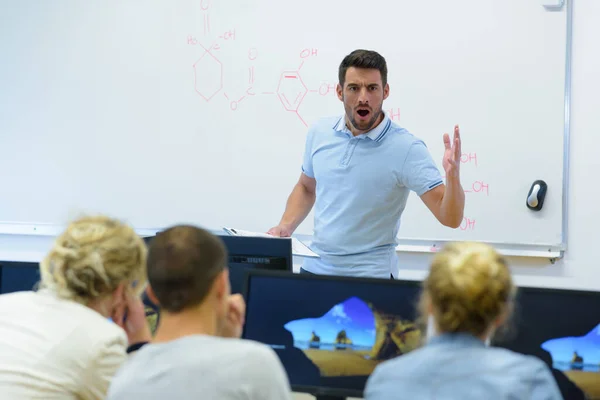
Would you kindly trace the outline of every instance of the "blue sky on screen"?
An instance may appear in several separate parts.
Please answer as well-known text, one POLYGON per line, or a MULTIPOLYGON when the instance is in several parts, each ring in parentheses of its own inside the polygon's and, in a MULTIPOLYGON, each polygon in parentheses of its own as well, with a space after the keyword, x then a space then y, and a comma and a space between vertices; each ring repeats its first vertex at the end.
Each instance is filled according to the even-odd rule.
POLYGON ((591 364, 600 365, 600 324, 599 324, 587 334, 580 337, 568 337, 552 339, 547 341, 542 344, 542 348, 550 353, 554 362, 571 362, 575 352, 583 358, 585 364, 591 364))
POLYGON ((320 338, 322 343, 334 343, 337 333, 344 329, 354 345, 365 346, 373 346, 375 339, 375 321, 373 313, 369 306, 363 301, 357 297, 351 297, 343 302, 333 306, 326 314, 319 318, 308 318, 288 322, 284 327, 292 333, 295 341, 306 341, 310 340, 313 330, 320 338))

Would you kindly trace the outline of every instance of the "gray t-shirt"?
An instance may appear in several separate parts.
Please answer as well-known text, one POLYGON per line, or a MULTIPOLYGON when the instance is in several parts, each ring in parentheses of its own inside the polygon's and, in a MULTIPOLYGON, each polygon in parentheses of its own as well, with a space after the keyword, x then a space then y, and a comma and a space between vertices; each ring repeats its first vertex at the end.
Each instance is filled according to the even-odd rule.
POLYGON ((267 346, 253 341, 201 335, 195 335, 178 339, 172 342, 146 345, 134 353, 113 379, 106 400, 126 400, 139 399, 150 400, 207 399, 232 400, 236 399, 253 400, 291 400, 292 396, 288 378, 279 359, 273 350, 267 346))

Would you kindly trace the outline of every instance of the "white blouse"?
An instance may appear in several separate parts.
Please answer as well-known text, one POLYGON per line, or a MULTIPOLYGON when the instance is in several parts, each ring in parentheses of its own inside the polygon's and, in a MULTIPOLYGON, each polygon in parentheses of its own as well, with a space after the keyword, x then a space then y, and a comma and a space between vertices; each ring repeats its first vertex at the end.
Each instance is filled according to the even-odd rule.
POLYGON ((112 378, 118 369, 126 360, 127 337, 122 329, 97 312, 76 302, 60 299, 51 291, 43 290, 38 292, 26 291, 0 295, 0 398, 13 400, 28 399, 104 399, 112 378))

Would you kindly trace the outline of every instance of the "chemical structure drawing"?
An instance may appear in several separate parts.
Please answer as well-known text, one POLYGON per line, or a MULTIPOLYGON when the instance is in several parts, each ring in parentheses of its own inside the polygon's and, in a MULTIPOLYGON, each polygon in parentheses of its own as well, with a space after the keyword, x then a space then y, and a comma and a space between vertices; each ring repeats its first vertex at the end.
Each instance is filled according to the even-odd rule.
MULTIPOLYGON (((308 89, 304 83, 299 73, 295 71, 291 72, 282 72, 276 92, 285 109, 292 112, 298 113, 298 109, 304 98, 308 92, 308 89)), ((303 118, 298 115, 301 120, 303 118)))
POLYGON ((198 0, 202 16, 202 34, 206 39, 202 40, 193 35, 188 35, 187 44, 201 49, 201 53, 193 64, 194 91, 206 102, 216 101, 220 98, 227 101, 231 111, 239 110, 243 100, 259 95, 275 95, 281 103, 285 111, 295 113, 303 124, 307 126, 306 122, 300 114, 299 110, 308 93, 316 93, 323 96, 333 93, 335 86, 327 83, 321 85, 318 89, 310 90, 301 76, 300 71, 306 59, 317 56, 319 51, 315 48, 305 48, 299 52, 300 64, 298 68, 294 70, 285 69, 280 75, 275 91, 258 91, 255 87, 255 67, 254 62, 259 56, 258 48, 254 47, 247 50, 247 58, 249 65, 247 70, 248 78, 248 86, 235 88, 226 87, 225 82, 229 80, 223 63, 227 62, 220 53, 223 48, 236 40, 236 28, 231 28, 213 36, 210 16, 212 7, 212 0, 198 0), (212 39, 212 44, 208 46, 204 45, 202 41, 212 39), (216 95, 222 92, 222 98, 216 95))
POLYGON ((200 0, 200 7, 203 12, 204 28, 204 35, 208 35, 210 32, 210 16, 207 12, 210 6, 210 0, 200 0))
MULTIPOLYGON (((306 96, 310 92, 324 96, 332 93, 333 84, 322 84, 320 89, 309 90, 300 73, 304 59, 296 70, 284 70, 280 75, 275 91, 269 91, 257 92, 254 87, 255 81, 255 65, 248 66, 248 86, 244 89, 236 91, 242 93, 241 96, 232 96, 224 90, 224 79, 223 64, 216 53, 221 49, 220 43, 215 43, 208 48, 201 44, 199 40, 192 36, 188 36, 187 41, 188 45, 199 46, 203 52, 193 65, 194 75, 194 86, 196 93, 202 97, 206 102, 212 101, 219 92, 223 92, 223 96, 229 103, 229 107, 231 111, 237 110, 244 99, 258 95, 276 95, 285 110, 296 114, 301 122, 306 126, 308 125, 299 113, 299 109, 306 96)), ((254 48, 249 48, 247 56, 250 63, 258 58, 258 50, 254 48)), ((305 49, 300 52, 302 58, 308 54, 314 56, 318 53, 316 49, 305 49)), ((221 41, 232 39, 232 35, 225 34, 220 37, 221 41)))
POLYGON ((193 64, 194 72, 195 91, 207 101, 213 98, 223 87, 223 68, 222 64, 213 54, 207 51, 193 64))
MULTIPOLYGON (((318 57, 318 48, 303 48, 299 53, 299 66, 295 69, 285 69, 281 72, 275 88, 268 91, 257 90, 256 74, 254 62, 259 56, 259 50, 255 47, 248 48, 246 56, 248 65, 247 72, 248 82, 246 87, 239 87, 239 78, 237 88, 225 85, 233 78, 224 71, 230 71, 223 66, 229 66, 227 59, 222 55, 222 51, 236 41, 236 31, 235 27, 222 31, 215 35, 210 34, 212 30, 210 16, 212 5, 212 0, 199 0, 202 15, 203 27, 202 31, 205 39, 201 40, 193 35, 188 35, 186 44, 199 48, 201 53, 193 65, 194 89, 197 94, 207 102, 217 101, 225 98, 231 111, 236 111, 242 106, 242 102, 249 98, 267 95, 276 96, 283 106, 283 110, 295 114, 304 126, 308 126, 300 111, 302 105, 310 93, 326 97, 336 96, 336 84, 321 81, 316 88, 310 88, 300 72, 307 60, 318 57), (201 42, 211 40, 213 44, 206 46, 201 42), (222 92, 222 97, 216 95, 222 92)), ((389 114, 394 121, 399 118, 400 113, 391 109, 389 114)), ((236 66, 242 58, 236 60, 236 66)))

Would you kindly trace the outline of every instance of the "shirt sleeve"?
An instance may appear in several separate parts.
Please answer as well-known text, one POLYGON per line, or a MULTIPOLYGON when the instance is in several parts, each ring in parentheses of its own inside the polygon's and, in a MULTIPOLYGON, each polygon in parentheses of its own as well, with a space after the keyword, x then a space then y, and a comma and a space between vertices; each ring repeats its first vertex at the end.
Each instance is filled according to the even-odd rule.
POLYGON ((290 384, 284 368, 279 358, 273 350, 269 348, 264 348, 254 359, 254 365, 248 369, 249 372, 247 376, 251 383, 255 388, 252 400, 292 400, 292 393, 290 384))
POLYGON ((310 178, 314 178, 314 175, 312 159, 312 155, 313 129, 311 128, 308 132, 306 137, 302 168, 302 172, 310 178))
POLYGON ((126 348, 126 338, 124 334, 112 338, 102 343, 98 344, 98 348, 94 353, 92 360, 87 367, 82 386, 82 392, 79 398, 87 400, 96 400, 105 399, 111 382, 114 376, 127 359, 126 348))
POLYGON ((382 365, 385 364, 381 364, 376 367, 367 380, 364 391, 364 400, 374 400, 385 399, 386 397, 385 393, 382 393, 381 386, 382 383, 385 382, 385 378, 381 377, 384 375, 382 365))
POLYGON ((547 365, 540 361, 535 364, 531 388, 531 395, 529 398, 532 400, 562 400, 563 398, 557 383, 547 365))
POLYGON ((401 183, 419 196, 444 183, 442 177, 437 167, 432 158, 428 149, 423 141, 417 140, 411 145, 401 171, 401 183))

